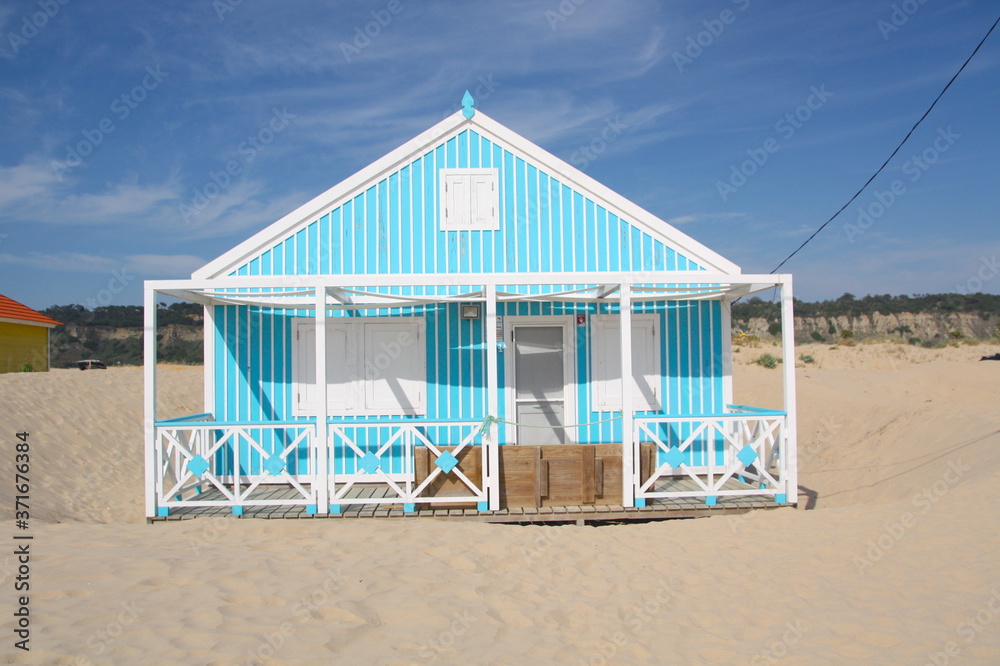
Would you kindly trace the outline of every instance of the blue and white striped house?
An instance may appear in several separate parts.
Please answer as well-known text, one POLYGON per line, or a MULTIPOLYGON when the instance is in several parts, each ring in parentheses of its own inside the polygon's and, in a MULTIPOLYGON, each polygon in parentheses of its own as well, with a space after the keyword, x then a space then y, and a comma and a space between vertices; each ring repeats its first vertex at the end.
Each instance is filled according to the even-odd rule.
POLYGON ((229 507, 237 515, 284 507, 322 516, 372 508, 406 514, 441 505, 497 514, 514 506, 611 505, 630 510, 694 498, 704 507, 751 496, 777 504, 797 502, 791 276, 742 274, 736 265, 475 109, 467 92, 462 109, 182 280, 148 281, 145 286, 147 517, 164 517, 191 507, 229 507), (730 306, 732 299, 776 286, 781 290, 785 403, 781 411, 732 405, 730 306), (205 305, 205 413, 162 420, 156 404, 156 303, 161 293, 205 305))

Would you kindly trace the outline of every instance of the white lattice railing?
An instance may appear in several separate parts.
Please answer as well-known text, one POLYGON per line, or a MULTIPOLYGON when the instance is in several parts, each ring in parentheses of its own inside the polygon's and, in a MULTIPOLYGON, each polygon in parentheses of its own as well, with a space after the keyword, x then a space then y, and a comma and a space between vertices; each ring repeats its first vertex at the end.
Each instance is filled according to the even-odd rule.
POLYGON ((788 459, 784 454, 786 413, 778 411, 730 405, 728 412, 721 414, 681 416, 636 417, 634 423, 635 497, 639 506, 650 500, 689 497, 704 498, 707 504, 715 504, 719 496, 773 496, 778 503, 783 503, 788 495, 788 459), (655 446, 653 462, 645 477, 641 478, 638 454, 640 442, 652 442, 655 446))
POLYGON ((481 421, 425 421, 419 422, 367 421, 329 424, 331 471, 329 481, 331 511, 338 512, 346 505, 369 505, 402 504, 405 511, 413 511, 417 503, 475 503, 484 511, 488 504, 489 472, 488 467, 489 451, 497 442, 483 438, 481 421), (418 447, 425 448, 429 463, 426 475, 418 475, 414 466, 418 447), (434 484, 445 479, 454 480, 459 492, 429 492, 434 484), (362 494, 356 490, 359 486, 367 489, 362 494), (473 469, 463 469, 467 464, 473 469))
POLYGON ((312 423, 293 422, 273 423, 222 423, 213 421, 211 413, 157 423, 155 437, 155 485, 158 513, 162 516, 168 515, 171 507, 190 506, 231 506, 235 514, 240 514, 245 506, 305 505, 310 513, 315 513, 319 499, 313 472, 316 468, 315 427, 312 423), (262 484, 281 484, 291 489, 279 498, 265 498, 259 489, 262 484))

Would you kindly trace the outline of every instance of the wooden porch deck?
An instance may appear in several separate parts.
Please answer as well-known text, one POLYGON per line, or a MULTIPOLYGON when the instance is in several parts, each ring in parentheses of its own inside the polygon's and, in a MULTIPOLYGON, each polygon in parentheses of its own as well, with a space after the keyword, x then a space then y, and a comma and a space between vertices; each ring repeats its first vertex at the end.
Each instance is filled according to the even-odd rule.
MULTIPOLYGON (((479 511, 474 508, 435 508, 431 505, 418 505, 417 511, 405 513, 401 504, 367 505, 344 505, 342 513, 322 515, 307 514, 304 506, 245 506, 242 518, 271 519, 339 519, 362 518, 443 518, 495 523, 575 523, 579 525, 590 523, 676 519, 739 514, 758 509, 774 509, 782 506, 767 496, 719 496, 715 506, 707 506, 702 498, 684 498, 650 501, 646 507, 638 508, 615 505, 576 505, 529 508, 505 508, 495 511, 479 511)), ((207 507, 172 507, 168 517, 149 518, 147 522, 160 522, 212 517, 233 517, 229 506, 207 507)), ((257 489, 252 496, 252 500, 279 500, 301 497, 289 486, 265 486, 257 489)), ((389 489, 381 484, 357 484, 350 491, 348 498, 373 498, 390 497, 389 489)), ((689 480, 670 480, 670 490, 696 489, 694 483, 689 480)), ((745 490, 751 487, 731 478, 723 490, 745 490)), ((224 500, 223 496, 217 489, 200 496, 206 501, 224 500)))

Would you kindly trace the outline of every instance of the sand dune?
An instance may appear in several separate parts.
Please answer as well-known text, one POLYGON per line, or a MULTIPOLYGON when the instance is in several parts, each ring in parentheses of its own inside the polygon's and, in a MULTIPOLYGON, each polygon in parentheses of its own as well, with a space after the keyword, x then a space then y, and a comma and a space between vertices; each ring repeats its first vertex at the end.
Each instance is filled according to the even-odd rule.
MULTIPOLYGON (((788 509, 739 516, 608 527, 519 527, 416 519, 333 521, 198 520, 146 526, 142 518, 141 369, 0 376, 0 431, 7 440, 20 428, 31 432, 34 529, 31 590, 32 652, 13 650, 13 621, 5 614, 4 662, 61 664, 100 663, 583 663, 1000 664, 1000 363, 978 363, 979 356, 1000 351, 996 345, 929 350, 890 345, 867 345, 850 348, 804 347, 815 361, 799 368, 801 484, 811 511, 788 509)), ((777 404, 780 373, 749 364, 764 348, 741 350, 735 370, 738 401, 759 405, 777 404)), ((200 410, 200 369, 166 367, 161 374, 163 408, 173 415, 200 410)), ((0 555, 0 574, 11 600, 15 558, 0 555)), ((0 511, 10 526, 13 486, 0 484, 0 511)), ((12 479, 13 455, 3 457, 6 479, 12 479)))

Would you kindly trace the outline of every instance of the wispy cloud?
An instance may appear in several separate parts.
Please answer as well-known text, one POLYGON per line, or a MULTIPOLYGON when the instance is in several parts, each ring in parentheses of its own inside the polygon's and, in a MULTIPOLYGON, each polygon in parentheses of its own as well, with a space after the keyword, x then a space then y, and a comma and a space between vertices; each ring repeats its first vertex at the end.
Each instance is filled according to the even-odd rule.
POLYGON ((728 213, 710 213, 690 214, 676 217, 665 220, 669 225, 678 226, 695 223, 712 222, 741 218, 745 218, 748 214, 739 212, 732 212, 728 213))
POLYGON ((191 255, 167 255, 145 254, 127 255, 119 257, 108 255, 97 255, 73 252, 44 253, 40 252, 29 252, 25 254, 0 253, 0 262, 41 270, 93 274, 107 274, 116 271, 163 278, 186 277, 206 263, 205 259, 191 255))
POLYGON ((53 253, 29 252, 24 254, 12 254, 6 253, 0 254, 0 263, 33 268, 41 270, 62 271, 85 273, 106 273, 122 267, 122 264, 106 256, 71 252, 53 253))

